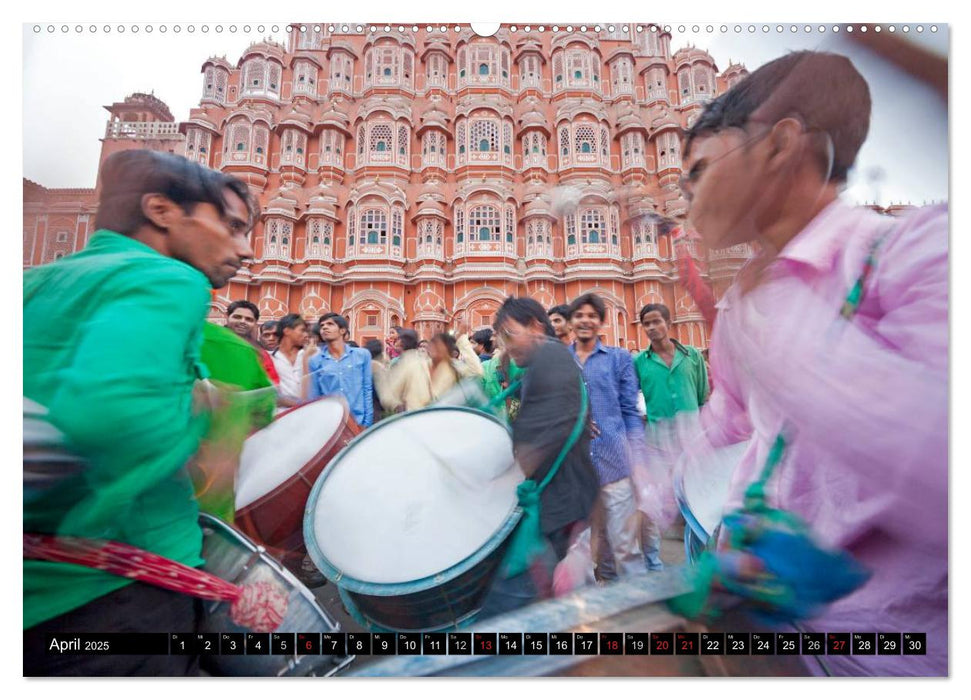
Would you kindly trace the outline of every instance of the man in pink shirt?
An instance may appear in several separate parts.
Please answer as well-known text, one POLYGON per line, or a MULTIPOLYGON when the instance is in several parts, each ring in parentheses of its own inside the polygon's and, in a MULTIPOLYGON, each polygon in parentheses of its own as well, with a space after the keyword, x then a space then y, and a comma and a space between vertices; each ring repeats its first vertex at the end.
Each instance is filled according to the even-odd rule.
POLYGON ((777 434, 784 434, 787 451, 766 487, 768 504, 800 515, 823 546, 847 551, 873 574, 866 584, 799 626, 803 631, 926 633, 926 655, 865 655, 806 657, 812 672, 839 675, 947 675, 948 487, 948 216, 946 206, 924 208, 904 218, 891 218, 841 201, 838 196, 869 128, 870 98, 866 82, 845 56, 799 51, 765 65, 708 105, 685 138, 682 188, 691 201, 690 222, 711 249, 754 241, 760 250, 720 301, 709 355, 717 385, 701 416, 710 444, 717 446, 754 438, 733 478, 727 511, 740 507, 745 488, 759 476, 777 434))

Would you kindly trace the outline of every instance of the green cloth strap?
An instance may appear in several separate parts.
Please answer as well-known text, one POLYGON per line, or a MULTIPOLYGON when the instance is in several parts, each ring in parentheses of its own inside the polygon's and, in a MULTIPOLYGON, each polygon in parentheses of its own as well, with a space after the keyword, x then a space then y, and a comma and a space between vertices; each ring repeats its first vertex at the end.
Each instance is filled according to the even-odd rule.
POLYGON ((566 442, 542 482, 538 484, 531 479, 526 479, 517 486, 518 504, 522 512, 521 518, 510 538, 509 544, 500 569, 500 577, 509 578, 524 573, 535 559, 544 552, 546 545, 540 526, 540 496, 542 492, 558 471, 570 450, 575 446, 585 427, 588 410, 588 398, 585 385, 581 377, 580 381, 581 395, 581 407, 576 424, 566 442))
POLYGON ((519 389, 522 383, 522 379, 518 379, 512 382, 511 382, 509 386, 494 398, 490 400, 489 405, 491 407, 501 406, 505 400, 519 389))

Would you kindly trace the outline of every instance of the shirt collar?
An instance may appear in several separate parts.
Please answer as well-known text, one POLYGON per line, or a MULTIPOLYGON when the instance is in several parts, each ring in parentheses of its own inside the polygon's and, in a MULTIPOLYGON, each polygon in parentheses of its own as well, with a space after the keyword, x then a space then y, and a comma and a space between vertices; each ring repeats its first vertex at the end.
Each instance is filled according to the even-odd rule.
MULTIPOLYGON (((608 353, 606 348, 598 337, 595 347, 593 352, 601 352, 608 353)), ((575 340, 569 347, 572 354, 573 354, 575 358, 577 354, 576 350, 577 344, 575 340)))
POLYGON ((854 208, 837 198, 817 214, 781 251, 777 258, 805 263, 821 271, 830 270, 837 254, 854 230, 857 212, 854 208))

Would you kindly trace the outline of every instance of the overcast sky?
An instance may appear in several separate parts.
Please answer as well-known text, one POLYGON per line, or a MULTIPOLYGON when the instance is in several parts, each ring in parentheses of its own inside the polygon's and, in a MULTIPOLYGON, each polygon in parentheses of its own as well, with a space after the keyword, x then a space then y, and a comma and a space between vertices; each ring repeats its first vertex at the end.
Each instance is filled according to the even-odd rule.
MULTIPOLYGON (((93 187, 108 112, 102 108, 134 92, 152 92, 169 106, 176 120, 186 120, 191 107, 197 106, 202 92, 201 64, 211 55, 224 55, 233 65, 248 44, 269 36, 286 44, 285 24, 280 23, 275 34, 269 22, 261 33, 255 23, 246 34, 240 22, 232 34, 226 22, 218 34, 213 23, 205 34, 198 23, 190 34, 185 24, 177 35, 171 23, 163 35, 157 23, 149 34, 143 23, 137 35, 131 32, 131 23, 122 35, 112 23, 110 33, 105 33, 101 22, 93 34, 86 23, 79 34, 72 22, 69 32, 48 34, 46 25, 36 34, 31 24, 24 25, 24 176, 48 187, 93 187)), ((798 32, 763 33, 761 23, 752 35, 745 24, 737 35, 732 24, 724 35, 717 24, 709 34, 704 23, 696 34, 688 24, 683 34, 673 27, 672 51, 690 43, 709 50, 721 71, 732 61, 744 63, 750 70, 793 49, 814 48, 848 54, 869 82, 874 103, 870 134, 851 176, 849 195, 855 200, 906 201, 918 202, 948 199, 948 125, 946 104, 927 88, 910 79, 831 31, 806 33, 801 24, 798 32), (872 179, 876 169, 884 172, 881 181, 872 179)), ((909 34, 942 54, 948 54, 948 27, 940 24, 937 33, 909 34)))

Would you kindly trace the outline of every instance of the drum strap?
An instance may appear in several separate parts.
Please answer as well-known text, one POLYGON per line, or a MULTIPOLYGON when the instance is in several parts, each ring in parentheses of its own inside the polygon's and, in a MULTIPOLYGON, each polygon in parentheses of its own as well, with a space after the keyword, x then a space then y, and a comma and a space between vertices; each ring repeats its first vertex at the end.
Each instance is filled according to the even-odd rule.
POLYGON ((555 476, 566 457, 576 444, 585 429, 588 411, 588 398, 585 384, 581 377, 580 382, 581 405, 577 420, 572 431, 542 482, 538 483, 530 479, 523 480, 517 488, 518 504, 522 511, 521 519, 513 533, 500 570, 500 575, 504 578, 510 578, 524 573, 536 558, 545 551, 546 545, 540 526, 540 497, 542 492, 555 476))
POLYGON ((202 599, 231 602, 231 617, 238 625, 260 632, 273 632, 285 618, 289 594, 271 582, 265 581, 238 586, 209 573, 121 542, 42 534, 23 533, 23 558, 28 559, 84 566, 202 599))

